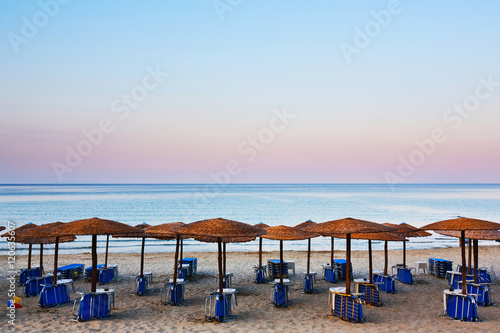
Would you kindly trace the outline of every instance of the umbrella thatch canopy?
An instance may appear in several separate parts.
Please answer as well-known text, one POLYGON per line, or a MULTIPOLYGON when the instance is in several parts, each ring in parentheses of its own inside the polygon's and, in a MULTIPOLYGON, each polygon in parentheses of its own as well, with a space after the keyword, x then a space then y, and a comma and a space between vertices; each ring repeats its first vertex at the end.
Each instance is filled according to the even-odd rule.
MULTIPOLYGON (((145 241, 146 237, 149 237, 145 234, 145 230, 151 226, 145 222, 135 226, 136 230, 137 228, 137 233, 119 234, 114 234, 113 237, 116 238, 142 238, 141 251, 140 275, 141 279, 144 275, 144 257, 145 241)), ((172 238, 169 239, 173 239, 173 236, 172 238)))
MULTIPOLYGON (((384 275, 387 275, 388 260, 388 256, 387 241, 402 241, 404 242, 408 240, 395 234, 386 232, 382 232, 380 233, 368 233, 352 234, 351 237, 353 239, 361 239, 368 240, 369 262, 369 284, 373 283, 373 278, 372 274, 373 270, 372 259, 372 247, 371 240, 380 240, 385 242, 384 247, 384 275)), ((341 235, 340 238, 344 238, 346 237, 341 235)))
MULTIPOLYGON (((467 239, 480 240, 500 240, 500 230, 467 230, 469 231, 465 231, 465 236, 467 239)), ((457 238, 461 237, 461 233, 460 231, 452 230, 438 230, 437 233, 443 235, 453 237, 457 237, 457 238)))
MULTIPOLYGON (((398 230, 393 232, 393 233, 399 236, 404 237, 424 237, 431 236, 431 233, 421 230, 420 229, 410 225, 403 222, 399 224, 384 223, 384 225, 394 227, 398 230)), ((404 240, 403 245, 403 267, 406 267, 406 243, 404 240)))
POLYGON ((346 281, 346 293, 350 294, 350 272, 351 238, 352 233, 368 233, 391 232, 396 230, 395 228, 372 222, 353 218, 345 218, 343 219, 329 221, 318 224, 317 231, 324 235, 338 236, 340 234, 345 234, 346 238, 346 270, 347 274, 346 281))
MULTIPOLYGON (((474 245, 474 282, 477 283, 478 256, 478 240, 500 240, 500 230, 471 230, 469 231, 465 231, 465 236, 469 241, 469 261, 468 265, 469 275, 471 272, 471 255, 470 251, 472 242, 474 245)), ((461 238, 461 232, 453 230, 440 230, 436 233, 447 236, 461 238)), ((464 270, 464 267, 461 268, 464 270)))
MULTIPOLYGON (((261 269, 262 269, 262 237, 259 237, 259 259, 258 268, 261 269)), ((262 222, 260 222, 256 224, 253 226, 259 228, 264 229, 269 228, 270 226, 262 222)))
POLYGON ((204 220, 184 225, 175 229, 175 233, 179 235, 195 236, 218 237, 218 253, 219 275, 219 295, 222 295, 223 291, 223 278, 222 255, 222 238, 229 240, 235 238, 235 241, 238 241, 238 237, 257 237, 266 233, 266 230, 259 228, 240 222, 219 218, 204 220))
MULTIPOLYGON (((305 231, 311 232, 315 232, 315 230, 317 227, 317 223, 312 221, 313 220, 308 220, 308 221, 298 224, 295 228, 305 231)), ((308 238, 308 245, 307 264, 307 275, 311 274, 310 273, 310 263, 311 243, 311 238, 308 238)))
POLYGON ((92 235, 92 269, 91 292, 96 292, 97 276, 97 235, 107 235, 131 233, 136 233, 137 229, 131 226, 118 222, 94 217, 94 218, 79 220, 63 224, 47 230, 47 234, 54 236, 77 235, 92 235))
MULTIPOLYGON (((57 277, 58 255, 59 243, 64 242, 69 242, 73 241, 77 238, 71 235, 63 236, 47 237, 45 232, 49 232, 54 228, 64 224, 61 222, 53 222, 55 223, 50 223, 39 226, 36 228, 31 228, 21 233, 19 240, 21 243, 30 244, 36 243, 43 244, 48 244, 55 243, 54 262, 54 270, 53 274, 54 284, 58 283, 57 282, 57 277)), ((42 260, 40 263, 40 275, 42 275, 42 260)), ((41 251, 41 261, 43 256, 41 251)))
POLYGON ((288 240, 299 240, 308 239, 319 236, 319 234, 306 231, 297 228, 280 225, 281 226, 270 227, 266 229, 267 234, 263 235, 262 238, 278 240, 280 241, 280 284, 283 284, 283 241, 288 240))
MULTIPOLYGON (((29 223, 7 232, 1 235, 1 237, 9 237, 14 236, 14 242, 16 242, 17 235, 22 235, 22 232, 36 227, 38 226, 32 223, 29 223)), ((31 269, 31 263, 32 247, 33 243, 29 243, 28 260, 28 269, 31 269)), ((43 258, 43 244, 40 244, 41 258, 43 258)), ((42 267, 40 267, 40 272, 42 272, 42 267)), ((18 242, 20 243, 20 241, 17 241, 18 242)), ((37 244, 39 243, 34 243, 37 244)))
POLYGON ((451 219, 437 222, 429 224, 421 228, 421 230, 432 230, 436 231, 441 230, 456 230, 461 232, 461 236, 460 236, 463 241, 461 243, 462 269, 462 292, 465 296, 467 294, 466 281, 466 275, 465 242, 465 235, 466 231, 475 230, 500 230, 500 224, 494 222, 477 219, 462 217, 458 217, 460 218, 451 219))
POLYGON ((174 270, 173 283, 176 284, 177 282, 178 271, 179 257, 179 247, 181 247, 181 256, 180 260, 182 263, 182 240, 187 237, 176 233, 173 231, 179 227, 186 225, 182 222, 173 222, 169 223, 166 223, 148 228, 145 231, 145 233, 152 237, 160 239, 176 239, 176 247, 174 259, 174 270))
MULTIPOLYGON (((76 237, 72 236, 68 236, 56 237, 44 235, 44 232, 55 226, 62 224, 61 222, 54 222, 56 223, 51 223, 40 226, 30 223, 22 226, 18 228, 14 229, 15 233, 15 240, 16 242, 29 245, 28 260, 28 269, 31 269, 31 264, 32 244, 40 244, 40 276, 44 275, 43 274, 43 244, 56 244, 56 257, 57 255, 58 247, 58 243, 64 242, 68 242, 73 241, 76 237)), ((4 237, 10 233, 5 233, 3 236, 4 237)), ((57 264, 57 257, 55 262, 57 264)))

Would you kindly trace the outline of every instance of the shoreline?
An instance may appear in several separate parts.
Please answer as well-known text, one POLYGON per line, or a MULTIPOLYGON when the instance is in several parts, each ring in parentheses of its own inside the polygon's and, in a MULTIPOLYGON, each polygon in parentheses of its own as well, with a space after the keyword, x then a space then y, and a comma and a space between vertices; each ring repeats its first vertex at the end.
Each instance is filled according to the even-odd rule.
MULTIPOLYGON (((269 303, 273 284, 254 284, 252 266, 258 262, 258 252, 227 252, 227 270, 234 273, 233 283, 238 292, 238 305, 234 311, 237 320, 224 323, 205 322, 204 315, 205 298, 216 289, 215 276, 217 272, 217 254, 212 252, 185 252, 184 257, 198 257, 198 274, 186 285, 185 304, 180 306, 165 306, 160 303, 160 288, 171 274, 174 253, 145 253, 145 271, 153 272, 155 281, 153 294, 140 297, 133 294, 135 276, 139 273, 140 253, 109 253, 108 264, 118 264, 119 279, 105 287, 116 290, 116 303, 109 318, 80 323, 71 322, 72 304, 54 308, 44 309, 37 307, 38 297, 25 298, 20 287, 16 287, 16 294, 22 298, 22 307, 16 311, 16 327, 6 327, 8 332, 48 332, 95 331, 200 332, 272 332, 276 331, 299 332, 334 332, 339 331, 366 332, 408 332, 412 331, 433 332, 467 332, 473 331, 493 332, 500 325, 499 306, 478 307, 478 315, 482 322, 466 323, 455 321, 443 316, 443 300, 442 291, 447 288, 446 280, 429 275, 416 275, 416 285, 406 285, 399 283, 397 294, 381 294, 383 307, 364 307, 366 322, 359 324, 348 323, 329 316, 328 291, 330 287, 344 286, 344 282, 332 284, 320 279, 322 264, 330 260, 330 251, 313 251, 311 257, 311 270, 318 272, 318 279, 315 285, 316 294, 301 294, 303 272, 306 268, 306 252, 289 249, 284 252, 284 260, 295 260, 296 276, 291 276, 292 292, 290 299, 294 302, 287 308, 276 308, 269 303)), ((460 250, 456 248, 407 250, 407 261, 409 265, 435 257, 452 260, 454 269, 460 258, 460 250)), ((494 280, 500 277, 500 246, 480 246, 479 251, 479 266, 486 266, 492 273, 494 280)), ((352 258, 354 279, 368 276, 368 251, 352 251, 352 258)), ((91 255, 82 253, 77 255, 60 255, 59 266, 79 262, 89 266, 91 261, 91 255)), ((389 268, 402 261, 402 250, 389 250, 389 268)), ((383 251, 373 251, 373 270, 383 269, 383 251)), ((74 281, 76 291, 89 291, 90 285, 81 278, 74 281)), ((279 258, 279 251, 263 251, 263 260, 279 258)), ((53 256, 49 255, 44 258, 45 271, 53 270, 53 256)), ((7 272, 2 270, 0 286, 4 291, 8 290, 7 272)), ((26 265, 27 255, 16 257, 18 267, 26 265)), ((7 303, 7 292, 0 294, 0 302, 7 303)), ((335 258, 345 257, 345 252, 339 249, 335 254, 335 258)), ((4 313, 0 322, 3 327, 8 324, 4 313)), ((104 255, 98 254, 99 263, 103 263, 104 255)), ((34 254, 32 264, 36 265, 38 256, 34 254)), ((72 300, 79 296, 75 293, 71 293, 72 300)))

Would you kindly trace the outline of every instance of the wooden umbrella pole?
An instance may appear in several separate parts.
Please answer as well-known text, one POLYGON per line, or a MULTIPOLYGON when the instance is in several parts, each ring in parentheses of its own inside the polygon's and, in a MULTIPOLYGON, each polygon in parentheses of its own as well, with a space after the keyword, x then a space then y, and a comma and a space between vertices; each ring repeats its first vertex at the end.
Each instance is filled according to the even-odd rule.
POLYGON ((180 256, 179 261, 180 259, 180 266, 182 270, 183 253, 183 240, 181 237, 180 242, 180 256))
POLYGON ((227 243, 223 242, 223 275, 225 278, 226 274, 226 244, 227 243))
POLYGON ((280 240, 280 284, 283 285, 283 273, 284 269, 283 256, 283 240, 280 240))
POLYGON ((372 247, 371 240, 368 240, 369 259, 369 283, 371 284, 373 283, 372 270, 372 247))
POLYGON ((307 275, 311 274, 310 273, 310 262, 311 246, 311 240, 309 237, 308 242, 308 249, 307 266, 307 275))
POLYGON ((43 275, 43 244, 40 244, 40 275, 38 276, 42 277, 43 275))
POLYGON ((179 253, 180 239, 180 235, 177 235, 176 238, 176 246, 174 262, 174 269, 173 284, 175 285, 177 281, 178 269, 178 259, 179 253))
POLYGON ((145 241, 145 237, 142 237, 141 255, 141 264, 140 273, 140 277, 141 279, 144 275, 144 257, 145 241))
POLYGON ((31 269, 31 264, 32 248, 32 244, 29 244, 28 260, 28 267, 26 268, 31 269))
POLYGON ((58 258, 59 240, 59 236, 56 236, 55 240, 55 244, 54 263, 54 267, 53 278, 54 284, 57 284, 57 274, 58 258))
POLYGON ((93 233, 92 238, 92 262, 91 283, 91 291, 92 293, 96 292, 97 280, 97 235, 93 233))
POLYGON ((334 263, 334 238, 332 235, 331 240, 331 260, 330 265, 332 266, 330 266, 333 271, 334 263))
POLYGON ((477 283, 478 279, 477 278, 478 260, 478 239, 475 239, 473 240, 474 244, 474 279, 474 283, 477 283))
POLYGON ((467 293, 466 275, 466 271, 465 267, 466 263, 465 252, 466 252, 465 247, 465 230, 462 230, 461 233, 461 246, 462 266, 462 294, 466 295, 467 293))
POLYGON ((388 241, 385 241, 384 244, 384 275, 387 275, 388 267, 388 241))
POLYGON ((108 253, 109 239, 109 235, 107 235, 106 245, 105 260, 105 264, 104 268, 107 269, 108 257, 108 253))
POLYGON ((259 268, 262 268, 262 237, 259 237, 259 268))
POLYGON ((406 243, 407 242, 403 241, 403 268, 406 268, 406 243))
POLYGON ((468 274, 470 275, 472 272, 472 266, 471 268, 472 262, 472 241, 473 240, 469 239, 468 250, 468 274))
POLYGON ((350 294, 350 278, 351 278, 350 274, 351 264, 350 266, 351 252, 351 234, 346 234, 346 294, 350 294))
POLYGON ((218 237, 218 260, 219 278, 219 295, 222 295, 223 293, 223 281, 222 262, 222 250, 221 237, 218 237))

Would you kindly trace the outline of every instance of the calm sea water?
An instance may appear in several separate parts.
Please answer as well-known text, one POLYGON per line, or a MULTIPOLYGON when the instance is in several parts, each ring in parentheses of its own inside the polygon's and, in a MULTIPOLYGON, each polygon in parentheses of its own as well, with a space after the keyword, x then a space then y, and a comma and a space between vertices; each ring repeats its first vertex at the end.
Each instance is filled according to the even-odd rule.
MULTIPOLYGON (((282 225, 293 226, 310 219, 317 222, 322 222, 347 217, 353 217, 381 223, 407 223, 419 227, 432 222, 461 216, 465 216, 500 222, 500 184, 428 184, 392 186, 381 184, 234 184, 225 186, 190 184, 147 184, 127 185, 0 185, 0 198, 1 226, 12 220, 18 227, 29 222, 40 224, 58 221, 67 222, 84 218, 97 217, 119 221, 131 225, 136 225, 144 222, 152 225, 181 221, 186 223, 209 218, 222 217, 252 224, 263 222, 271 226, 282 225)), ((436 235, 428 238, 412 238, 406 248, 430 248, 458 246, 457 239, 436 235)), ((133 239, 111 239, 110 252, 140 252, 140 241, 133 239)), ((61 253, 90 252, 90 236, 79 236, 75 242, 61 244, 61 253)), ((174 241, 146 240, 146 252, 172 252, 175 247, 174 241)), ((216 245, 187 240, 185 244, 185 251, 216 251, 216 245)), ((259 247, 256 241, 242 244, 228 244, 228 251, 253 251, 259 247)), ((313 238, 313 250, 330 250, 330 238, 313 238)), ((285 250, 307 250, 306 241, 285 241, 285 250)), ((264 240, 264 250, 278 250, 278 241, 264 240)), ((354 240, 353 250, 366 250, 367 241, 354 240)), ((336 239, 336 249, 345 250, 345 241, 336 239)), ((104 252, 105 237, 100 237, 98 252, 104 252)), ((6 254, 6 241, 3 237, 0 242, 1 254, 6 254)), ((18 254, 27 254, 27 247, 18 244, 18 254)), ((390 242, 390 248, 395 249, 403 248, 400 242, 390 242)), ((383 249, 383 242, 373 242, 374 249, 383 249)), ((51 253, 51 245, 43 247, 51 253)), ((480 242, 484 244, 500 244, 495 242, 480 242)))

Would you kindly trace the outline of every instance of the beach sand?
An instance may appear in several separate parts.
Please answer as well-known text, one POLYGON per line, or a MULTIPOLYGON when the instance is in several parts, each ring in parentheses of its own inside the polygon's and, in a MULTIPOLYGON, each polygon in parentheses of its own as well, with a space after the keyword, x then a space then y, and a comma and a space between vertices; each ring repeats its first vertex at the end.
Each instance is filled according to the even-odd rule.
MULTIPOLYGON (((198 274, 186 285, 185 304, 178 306, 161 305, 160 300, 160 289, 166 279, 172 275, 173 253, 145 254, 145 271, 153 272, 155 281, 153 294, 141 297, 133 295, 134 279, 139 272, 140 254, 109 254, 109 263, 119 265, 119 280, 105 286, 116 290, 116 303, 109 318, 79 323, 71 320, 72 305, 46 309, 37 307, 38 297, 25 298, 21 287, 16 288, 16 294, 22 298, 22 308, 16 310, 15 327, 7 323, 6 309, 8 284, 6 272, 6 257, 1 258, 4 263, 0 278, 2 291, 0 301, 4 306, 0 322, 1 331, 15 332, 112 332, 158 331, 165 332, 335 332, 340 331, 367 332, 498 332, 500 325, 500 305, 478 308, 480 322, 472 323, 456 321, 443 316, 443 290, 448 288, 446 281, 440 278, 424 275, 416 276, 416 285, 399 284, 399 291, 395 294, 381 293, 383 307, 364 307, 366 322, 358 324, 349 323, 330 316, 328 301, 328 289, 333 286, 344 286, 345 282, 330 284, 320 278, 323 263, 329 262, 330 252, 312 252, 311 268, 319 274, 315 294, 301 293, 307 253, 300 251, 285 251, 284 259, 296 261, 296 275, 291 277, 293 283, 291 298, 294 302, 287 308, 277 308, 270 304, 272 284, 254 284, 252 267, 258 260, 258 253, 227 252, 227 271, 234 273, 233 285, 238 291, 238 305, 233 313, 238 316, 236 320, 222 323, 204 321, 204 310, 205 298, 216 289, 217 254, 208 252, 198 253, 185 253, 185 257, 198 257, 198 274)), ((412 265, 417 261, 425 261, 430 257, 452 260, 454 269, 460 261, 460 248, 446 248, 442 249, 407 250, 407 264, 412 265)), ((500 245, 479 248, 479 267, 485 266, 493 273, 494 279, 500 278, 500 245)), ((352 257, 355 278, 363 278, 368 276, 368 251, 354 251, 352 257)), ((83 263, 89 267, 91 260, 89 253, 74 255, 59 255, 59 266, 74 263, 83 263)), ((389 267, 402 261, 402 251, 392 250, 389 254, 389 267)), ((374 270, 383 270, 383 251, 374 251, 374 270)), ((81 278, 75 281, 76 291, 90 291, 90 285, 81 278)), ((53 256, 44 256, 46 271, 52 271, 53 256)), ((279 252, 264 252, 263 260, 279 258, 279 252)), ((17 267, 26 267, 27 256, 17 256, 17 267)), ((345 258, 345 251, 335 251, 335 258, 345 258)), ((104 255, 99 254, 99 262, 103 263, 104 255)), ((79 294, 71 293, 71 300, 75 299, 79 294)), ((35 254, 33 264, 39 260, 35 254)))

